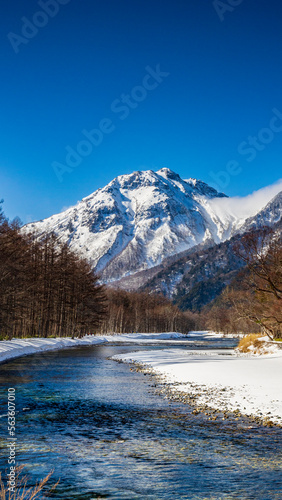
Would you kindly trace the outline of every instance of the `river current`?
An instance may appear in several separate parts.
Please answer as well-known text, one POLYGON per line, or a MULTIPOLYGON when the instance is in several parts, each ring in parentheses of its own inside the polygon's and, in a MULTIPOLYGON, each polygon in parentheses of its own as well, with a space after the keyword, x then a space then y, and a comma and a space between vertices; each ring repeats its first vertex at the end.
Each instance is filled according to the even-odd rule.
MULTIPOLYGON (((163 348, 167 346, 106 345, 80 347, 38 354, 16 359, 0 366, 0 379, 1 471, 4 478, 8 468, 7 427, 7 388, 14 387, 16 395, 16 455, 18 464, 24 464, 30 486, 53 470, 52 482, 61 481, 50 498, 73 500, 111 499, 130 500, 136 499, 243 500, 277 500, 282 498, 281 455, 281 429, 263 427, 257 424, 252 424, 246 419, 210 422, 205 414, 193 415, 190 406, 170 401, 157 394, 154 378, 131 370, 129 365, 118 363, 109 358, 115 354, 140 350, 163 348)), ((234 341, 213 340, 202 343, 195 340, 187 343, 187 348, 227 348, 233 347, 234 341)), ((168 342, 169 348, 178 347, 177 341, 168 342)))

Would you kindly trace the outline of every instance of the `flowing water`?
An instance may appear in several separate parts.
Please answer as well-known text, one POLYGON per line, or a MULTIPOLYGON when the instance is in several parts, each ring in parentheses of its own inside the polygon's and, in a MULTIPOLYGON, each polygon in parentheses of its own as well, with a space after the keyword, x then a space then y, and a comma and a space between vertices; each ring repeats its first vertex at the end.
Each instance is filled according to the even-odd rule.
MULTIPOLYGON (((281 457, 281 430, 274 428, 268 429, 251 423, 246 419, 211 422, 205 415, 194 416, 190 406, 169 401, 156 393, 154 378, 129 370, 131 366, 113 361, 109 357, 118 353, 160 348, 155 346, 100 345, 89 347, 81 347, 29 356, 8 362, 0 366, 1 426, 1 470, 3 474, 8 467, 7 428, 7 387, 14 387, 16 391, 16 442, 17 464, 25 464, 25 471, 33 484, 54 468, 53 481, 60 479, 59 485, 51 498, 72 500, 111 499, 174 499, 204 499, 277 500, 282 498, 281 457)), ((234 341, 221 341, 215 340, 203 343, 194 339, 188 348, 214 348, 231 347, 234 341)))

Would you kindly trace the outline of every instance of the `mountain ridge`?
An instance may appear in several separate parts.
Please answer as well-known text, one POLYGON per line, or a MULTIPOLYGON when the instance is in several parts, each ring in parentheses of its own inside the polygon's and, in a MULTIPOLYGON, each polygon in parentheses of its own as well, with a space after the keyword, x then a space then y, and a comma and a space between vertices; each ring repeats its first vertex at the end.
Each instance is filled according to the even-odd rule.
POLYGON ((151 170, 134 172, 130 174, 118 176, 107 185, 84 198, 73 207, 43 220, 25 225, 23 231, 35 231, 39 238, 44 235, 53 232, 65 243, 82 255, 86 257, 99 274, 102 282, 113 283, 155 268, 166 260, 200 245, 210 246, 222 243, 247 227, 260 225, 266 218, 271 226, 272 220, 277 220, 281 215, 282 194, 256 214, 248 219, 241 219, 224 208, 228 199, 224 193, 220 193, 204 182, 193 178, 183 180, 178 174, 167 168, 163 168, 155 172, 151 170))

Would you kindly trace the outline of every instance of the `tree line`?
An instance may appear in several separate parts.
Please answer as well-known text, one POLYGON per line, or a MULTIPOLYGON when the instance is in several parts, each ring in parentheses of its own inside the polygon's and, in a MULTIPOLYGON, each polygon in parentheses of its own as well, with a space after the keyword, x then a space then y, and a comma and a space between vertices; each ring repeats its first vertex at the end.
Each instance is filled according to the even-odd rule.
POLYGON ((103 286, 99 285, 97 277, 86 260, 79 257, 69 250, 68 246, 60 243, 54 234, 44 237, 39 241, 31 234, 23 234, 17 222, 9 223, 1 210, 0 215, 0 334, 2 339, 17 337, 80 336, 98 327, 106 313, 107 301, 103 286))
POLYGON ((199 320, 197 315, 188 311, 183 312, 169 300, 161 295, 157 295, 141 292, 127 292, 123 290, 117 290, 109 288, 106 293, 109 305, 108 312, 100 326, 99 333, 118 333, 141 332, 145 333, 168 332, 176 332, 187 333, 197 327, 199 320))
POLYGON ((86 334, 97 333, 153 332, 172 331, 187 332, 196 327, 195 315, 188 312, 182 312, 168 300, 163 297, 151 295, 147 293, 131 293, 120 290, 108 289, 99 283, 99 279, 86 260, 70 250, 67 244, 62 244, 54 234, 46 235, 40 238, 22 231, 17 221, 9 223, 0 209, 0 339, 6 339, 26 337, 47 337, 82 336, 86 334))

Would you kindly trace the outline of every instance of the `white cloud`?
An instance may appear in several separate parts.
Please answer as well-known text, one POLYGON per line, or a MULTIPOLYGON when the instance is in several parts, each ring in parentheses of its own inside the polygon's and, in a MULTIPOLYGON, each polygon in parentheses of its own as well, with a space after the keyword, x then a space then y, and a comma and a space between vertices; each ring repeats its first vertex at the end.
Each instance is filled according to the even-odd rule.
POLYGON ((237 219, 245 219, 253 216, 266 206, 278 193, 282 191, 282 179, 276 182, 276 183, 256 191, 249 195, 245 197, 235 197, 216 199, 211 201, 211 205, 217 210, 215 211, 221 210, 237 219))

